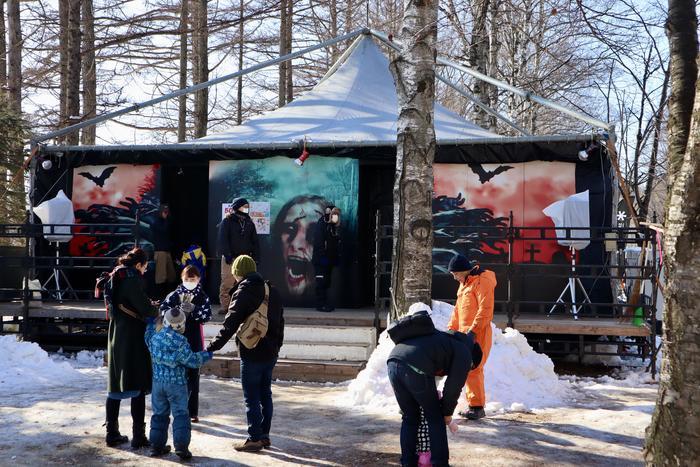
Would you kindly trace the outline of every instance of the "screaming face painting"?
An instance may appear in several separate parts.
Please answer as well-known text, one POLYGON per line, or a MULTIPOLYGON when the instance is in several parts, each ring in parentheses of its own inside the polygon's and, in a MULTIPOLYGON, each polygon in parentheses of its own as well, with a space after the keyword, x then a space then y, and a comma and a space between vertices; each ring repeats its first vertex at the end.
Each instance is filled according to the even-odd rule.
MULTIPOLYGON (((313 157, 307 160, 303 167, 297 167, 290 158, 276 157, 260 160, 211 161, 209 172, 209 219, 210 245, 215 245, 214 240, 218 224, 221 220, 222 205, 239 196, 245 197, 251 204, 262 203, 269 207, 270 234, 258 231, 261 247, 261 263, 258 268, 266 278, 270 279, 282 294, 285 304, 299 306, 312 306, 314 302, 315 277, 312 262, 316 224, 324 213, 326 207, 332 204, 338 206, 344 214, 341 234, 345 253, 349 259, 357 234, 357 204, 359 180, 357 160, 334 157, 313 157)), ((340 275, 348 267, 341 258, 340 275)))

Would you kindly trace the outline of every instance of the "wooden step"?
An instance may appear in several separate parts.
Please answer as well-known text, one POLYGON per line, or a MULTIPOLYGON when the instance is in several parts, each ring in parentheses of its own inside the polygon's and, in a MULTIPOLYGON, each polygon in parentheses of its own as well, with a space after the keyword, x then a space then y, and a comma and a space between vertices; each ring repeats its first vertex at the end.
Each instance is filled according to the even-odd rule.
MULTIPOLYGON (((273 373, 273 378, 284 381, 325 382, 341 382, 354 379, 362 368, 364 368, 365 362, 349 362, 315 361, 288 359, 279 359, 273 373)), ((226 378, 240 378, 240 359, 236 357, 217 356, 212 360, 206 363, 202 368, 202 374, 226 378)))

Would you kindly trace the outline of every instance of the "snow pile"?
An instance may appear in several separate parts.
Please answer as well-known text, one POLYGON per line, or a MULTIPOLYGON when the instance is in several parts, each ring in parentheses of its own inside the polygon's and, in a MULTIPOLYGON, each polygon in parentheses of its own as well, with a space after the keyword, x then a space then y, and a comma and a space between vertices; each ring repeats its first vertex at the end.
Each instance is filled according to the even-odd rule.
MULTIPOLYGON (((536 353, 518 331, 509 328, 502 332, 492 324, 493 334, 493 344, 485 368, 485 384, 487 396, 486 412, 525 411, 531 409, 558 406, 567 396, 569 385, 566 381, 560 380, 555 373, 552 361, 545 355, 536 353)), ((398 409, 391 386, 388 380, 386 361, 394 346, 386 331, 380 337, 378 346, 371 356, 365 369, 350 383, 347 392, 339 403, 351 407, 359 407, 373 411, 397 411, 398 409)), ((451 305, 433 300, 431 316, 437 329, 446 330, 453 309, 451 305)), ((458 410, 463 410, 467 405, 463 394, 459 401, 458 410)))
POLYGON ((76 353, 67 353, 60 349, 59 348, 58 352, 50 354, 51 359, 58 363, 67 362, 74 368, 79 369, 91 369, 100 368, 105 365, 105 350, 97 350, 93 351, 83 350, 76 353))
POLYGON ((0 336, 0 355, 2 355, 2 364, 0 364, 0 391, 4 393, 33 390, 39 387, 59 386, 75 382, 83 379, 84 375, 75 369, 67 362, 56 362, 36 343, 17 341, 16 336, 0 336))

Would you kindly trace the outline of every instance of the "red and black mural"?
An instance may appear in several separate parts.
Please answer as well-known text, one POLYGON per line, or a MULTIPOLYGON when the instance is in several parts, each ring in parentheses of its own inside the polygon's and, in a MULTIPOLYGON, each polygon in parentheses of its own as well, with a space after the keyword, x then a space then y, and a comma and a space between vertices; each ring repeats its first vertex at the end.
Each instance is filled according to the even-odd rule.
MULTIPOLYGON (((107 224, 135 224, 137 217, 140 223, 139 231, 143 236, 139 244, 146 249, 150 246, 150 223, 157 217, 160 195, 159 165, 142 165, 117 164, 113 165, 83 166, 73 169, 72 201, 75 211, 76 223, 107 224)), ((69 245, 69 253, 73 256, 119 256, 133 247, 133 238, 122 236, 74 236, 69 245)), ((131 232, 130 228, 105 227, 104 233, 131 232)))

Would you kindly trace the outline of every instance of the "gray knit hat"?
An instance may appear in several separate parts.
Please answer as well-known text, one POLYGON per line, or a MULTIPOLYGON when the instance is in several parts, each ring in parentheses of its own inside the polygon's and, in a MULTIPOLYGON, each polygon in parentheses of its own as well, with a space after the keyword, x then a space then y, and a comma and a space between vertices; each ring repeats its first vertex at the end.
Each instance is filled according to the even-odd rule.
POLYGON ((168 309, 165 313, 164 318, 164 325, 172 328, 176 331, 182 334, 185 330, 186 317, 185 313, 182 312, 176 307, 168 309))

